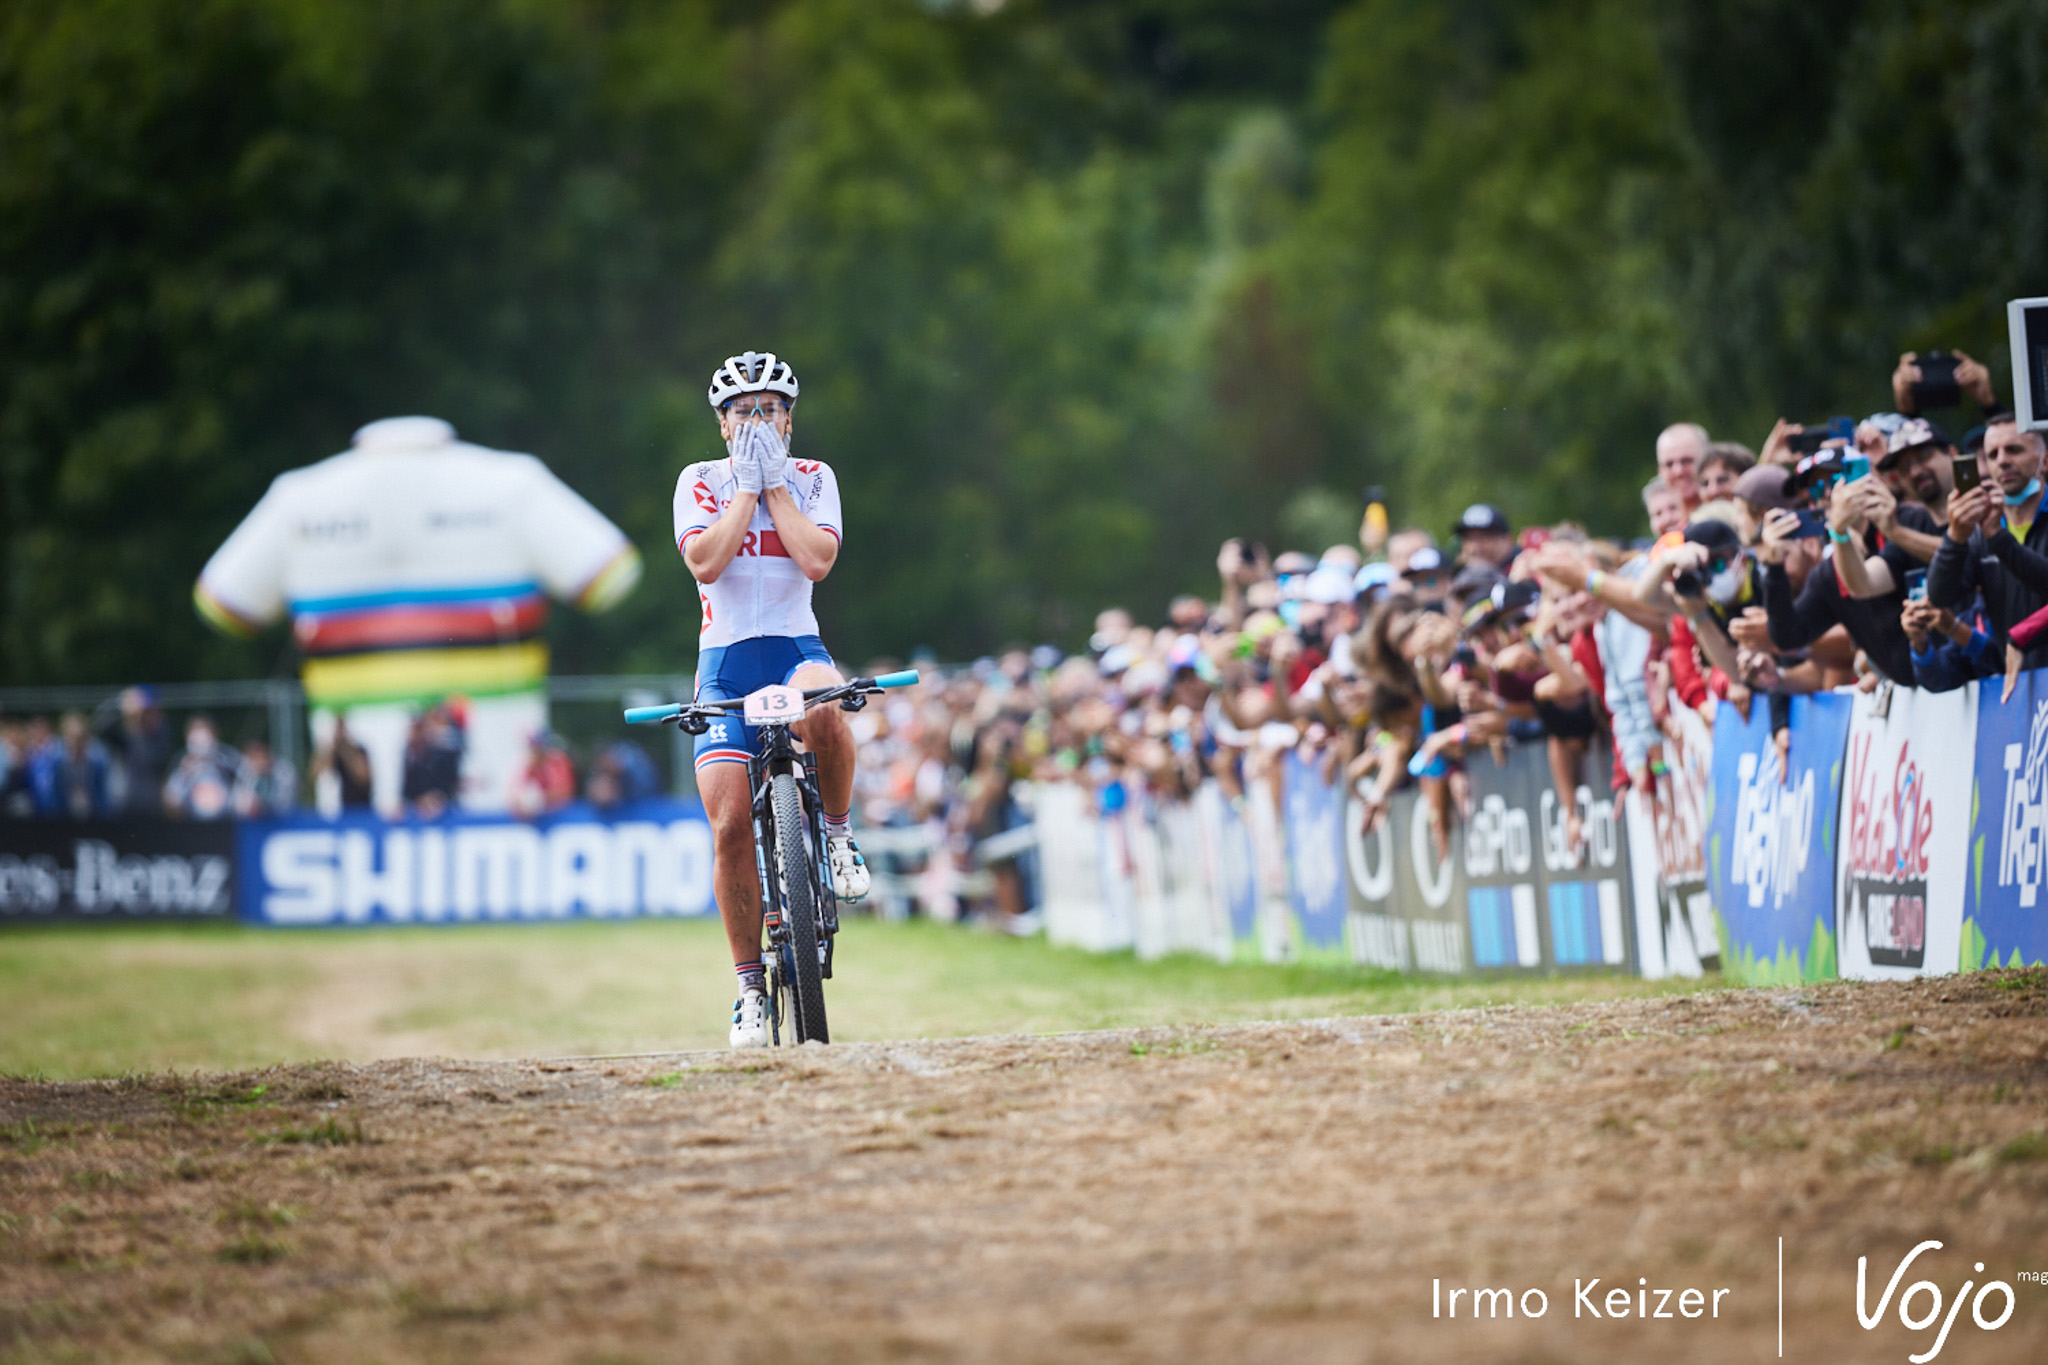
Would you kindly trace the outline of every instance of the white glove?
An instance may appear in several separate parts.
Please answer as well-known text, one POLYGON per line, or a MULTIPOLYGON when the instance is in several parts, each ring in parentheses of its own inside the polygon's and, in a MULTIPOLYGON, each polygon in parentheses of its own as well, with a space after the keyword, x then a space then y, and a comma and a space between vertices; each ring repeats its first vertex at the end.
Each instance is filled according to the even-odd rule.
POLYGON ((739 492, 760 494, 764 486, 760 465, 755 458, 751 430, 753 424, 745 424, 727 444, 739 492))
POLYGON ((760 471, 760 477, 764 488, 782 487, 786 481, 789 444, 786 438, 768 422, 750 423, 751 447, 752 455, 760 471))

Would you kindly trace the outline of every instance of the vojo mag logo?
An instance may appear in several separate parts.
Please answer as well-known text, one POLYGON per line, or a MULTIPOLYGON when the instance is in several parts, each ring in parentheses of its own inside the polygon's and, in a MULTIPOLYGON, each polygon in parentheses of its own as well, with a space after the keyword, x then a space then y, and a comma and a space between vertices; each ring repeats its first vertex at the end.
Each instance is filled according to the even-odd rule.
POLYGON ((2028 909, 2037 905, 2048 862, 2048 835, 2044 835, 2044 822, 2048 822, 2048 700, 2035 706, 2026 743, 2007 743, 2003 755, 2005 782, 1999 831, 1998 884, 2001 888, 2018 888, 2020 906, 2028 909))
MULTIPOLYGON (((1911 1365, 1926 1365, 1940 1355, 1967 1304, 1970 1324, 1980 1331, 1995 1331, 2007 1324, 2015 1311, 2016 1295, 2010 1282, 1992 1276, 1982 1281, 1966 1278, 1950 1299, 1933 1279, 1917 1279, 1897 1295, 1896 1306, 1899 1323, 1912 1333, 1933 1333, 1932 1342, 1925 1350, 1906 1356, 1911 1365)), ((1868 1293, 1875 1280, 1869 1275, 1868 1256, 1858 1257, 1856 1310, 1860 1326, 1866 1331, 1876 1330, 1884 1320, 1904 1277, 1922 1255, 1945 1248, 1941 1240, 1922 1240, 1897 1265, 1873 1306, 1868 1293)), ((1983 1261, 1973 1261, 1974 1273, 1981 1274, 1987 1269, 1983 1261)), ((2040 1278, 2040 1272, 2021 1272, 2019 1279, 2040 1278)))

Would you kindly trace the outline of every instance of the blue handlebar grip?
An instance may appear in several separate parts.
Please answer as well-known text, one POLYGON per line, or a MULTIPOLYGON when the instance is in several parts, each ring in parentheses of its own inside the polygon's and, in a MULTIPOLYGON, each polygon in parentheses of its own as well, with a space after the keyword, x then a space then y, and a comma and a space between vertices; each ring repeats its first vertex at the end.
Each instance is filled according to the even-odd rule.
POLYGON ((627 723, 637 724, 656 723, 680 714, 686 708, 679 703, 665 705, 629 708, 625 710, 624 717, 627 723))
POLYGON ((900 671, 876 677, 872 680, 879 687, 886 688, 911 685, 919 681, 919 673, 914 669, 900 671))

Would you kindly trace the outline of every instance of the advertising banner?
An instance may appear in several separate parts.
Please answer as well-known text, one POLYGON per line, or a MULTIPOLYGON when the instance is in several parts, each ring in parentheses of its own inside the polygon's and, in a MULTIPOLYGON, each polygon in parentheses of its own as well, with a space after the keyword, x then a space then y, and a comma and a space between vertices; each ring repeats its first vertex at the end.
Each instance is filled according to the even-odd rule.
POLYGON ((2048 962, 2048 676, 2037 670, 2021 675, 2010 701, 1999 702, 2002 679, 1988 679, 1978 684, 1975 755, 1959 964, 1963 970, 2048 962))
POLYGON ((253 923, 282 926, 705 915, 713 912, 710 828, 697 802, 657 797, 602 815, 583 805, 534 821, 460 814, 436 821, 386 822, 369 814, 330 821, 312 813, 239 824, 235 846, 240 918, 253 923))
POLYGON ((228 822, 213 821, 140 820, 132 822, 0 820, 0 924, 60 921, 133 922, 167 920, 227 920, 235 906, 234 829, 228 822))
POLYGON ((1363 829, 1365 803, 1354 793, 1347 798, 1345 818, 1348 901, 1348 941, 1353 962, 1396 970, 1463 973, 1472 968, 1465 922, 1463 878, 1456 855, 1437 858, 1425 809, 1413 790, 1396 793, 1380 826, 1369 833, 1363 829))
POLYGON ((1631 788, 1625 801, 1638 971, 1647 978, 1699 977, 1707 967, 1718 966, 1719 940, 1705 868, 1706 816, 1712 779, 1712 733, 1708 719, 1673 697, 1663 746, 1668 772, 1647 789, 1631 788))
POLYGON ((1305 762, 1292 750, 1283 759, 1284 827, 1290 878, 1290 905, 1299 939, 1296 956, 1334 956, 1344 949, 1347 907, 1342 795, 1316 762, 1305 762))
POLYGON ((1467 758, 1472 809, 1461 830, 1467 916, 1473 967, 1535 971, 1553 967, 1626 969, 1630 962, 1625 910, 1625 855, 1607 776, 1583 772, 1575 794, 1583 829, 1583 847, 1571 849, 1544 744, 1511 746, 1503 764, 1482 750, 1467 758))
POLYGON ((1828 980, 1837 975, 1834 927, 1835 837, 1843 758, 1851 712, 1850 699, 1832 693, 1793 697, 1785 752, 1772 734, 1767 704, 1753 704, 1746 719, 1732 706, 1718 707, 1714 720, 1712 805, 1708 822, 1707 872, 1724 938, 1723 970, 1733 981, 1757 984, 1828 980))
POLYGON ((1848 734, 1837 854, 1835 931, 1840 976, 1852 979, 1879 979, 1955 972, 1959 966, 1978 693, 1968 688, 1942 694, 1883 687, 1874 693, 1855 696, 1848 734))
POLYGON ((1039 833, 1038 849, 1047 936, 1052 944, 1100 951, 1110 946, 1103 881, 1102 830, 1093 808, 1093 795, 1074 783, 1044 783, 1034 788, 1034 821, 1039 833))
POLYGON ((1256 924, 1257 894, 1253 852, 1249 831, 1217 782, 1207 780, 1196 792, 1191 803, 1194 820, 1195 857, 1209 892, 1210 935, 1208 953, 1222 962, 1256 954, 1256 924))

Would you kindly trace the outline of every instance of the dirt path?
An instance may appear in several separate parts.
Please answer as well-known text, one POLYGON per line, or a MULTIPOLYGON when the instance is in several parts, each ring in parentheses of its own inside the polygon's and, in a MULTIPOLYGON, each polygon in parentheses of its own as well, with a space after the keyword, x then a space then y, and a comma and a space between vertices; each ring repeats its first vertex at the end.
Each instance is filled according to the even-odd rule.
MULTIPOLYGON (((1182 1030, 806 1049, 800 1054, 535 1063, 397 1062, 101 1083, 0 1085, 0 1356, 223 1361, 1250 1361, 1775 1360, 1778 1238, 1784 1236, 1786 1360, 1902 1361, 1936 1336, 1900 1327, 1896 1295, 1878 1331, 1856 1323, 1856 1258, 1870 1256, 1872 1300, 1917 1241, 1941 1239, 1898 1283, 2004 1280, 2016 1306, 1997 1331, 1958 1316, 1940 1359, 1978 1365, 2048 1358, 2048 1287, 2018 1277, 2048 1266, 2048 972, 1897 986, 1846 985, 1607 1004, 1182 1030), (1511 1288, 1515 1318, 1432 1317, 1432 1293, 1511 1288), (1636 1294, 1666 1319, 1607 1316, 1615 1286, 1636 1294)), ((1977 1308, 1994 1322, 2005 1305, 1994 1291, 1977 1308)))

